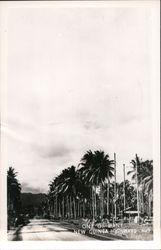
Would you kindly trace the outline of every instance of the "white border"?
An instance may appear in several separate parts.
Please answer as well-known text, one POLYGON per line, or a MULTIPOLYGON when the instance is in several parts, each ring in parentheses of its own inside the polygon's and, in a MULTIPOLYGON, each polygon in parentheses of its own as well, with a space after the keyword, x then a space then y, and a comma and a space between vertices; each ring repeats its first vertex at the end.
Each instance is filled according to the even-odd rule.
MULTIPOLYGON (((5 142, 3 138, 3 133, 1 133, 1 158, 0 181, 0 241, 1 249, 44 249, 117 249, 160 249, 160 182, 160 141, 159 143, 160 135, 160 92, 160 39, 160 4, 159 0, 141 0, 123 1, 119 1, 61 1, 49 2, 51 1, 43 2, 36 1, 30 2, 6 2, 4 1, 0 2, 0 69, 1 97, 1 121, 5 121, 5 112, 4 107, 6 107, 5 103, 5 99, 7 76, 7 20, 8 10, 12 8, 59 8, 63 7, 70 8, 80 7, 79 8, 89 7, 93 8, 106 7, 144 7, 151 8, 152 12, 152 21, 153 33, 152 37, 153 51, 151 51, 151 67, 153 74, 151 81, 155 84, 153 89, 152 87, 153 99, 152 107, 153 111, 153 133, 154 177, 154 241, 113 241, 115 242, 107 241, 72 242, 62 241, 33 241, 11 242, 7 241, 7 229, 6 220, 7 216, 6 187, 6 178, 5 171, 6 173, 5 163, 3 159, 6 152, 3 150, 5 142)), ((3 123, 2 128, 3 130, 3 123)))

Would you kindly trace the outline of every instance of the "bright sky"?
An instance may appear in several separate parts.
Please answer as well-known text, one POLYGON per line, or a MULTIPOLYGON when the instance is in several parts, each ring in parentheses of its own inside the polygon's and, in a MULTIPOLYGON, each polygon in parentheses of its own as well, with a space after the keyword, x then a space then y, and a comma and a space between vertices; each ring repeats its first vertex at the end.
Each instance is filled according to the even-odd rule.
POLYGON ((150 9, 144 8, 49 8, 44 9, 38 8, 10 9, 8 23, 8 70, 7 93, 7 118, 5 125, 8 147, 8 154, 7 165, 15 168, 24 191, 47 192, 49 182, 64 168, 73 165, 77 166, 84 153, 88 150, 103 150, 113 158, 113 152, 117 153, 117 180, 121 182, 123 174, 122 164, 130 165, 130 161, 137 154, 144 159, 152 159, 151 96, 151 70, 150 66, 151 52, 151 34, 152 28, 150 20, 150 9))

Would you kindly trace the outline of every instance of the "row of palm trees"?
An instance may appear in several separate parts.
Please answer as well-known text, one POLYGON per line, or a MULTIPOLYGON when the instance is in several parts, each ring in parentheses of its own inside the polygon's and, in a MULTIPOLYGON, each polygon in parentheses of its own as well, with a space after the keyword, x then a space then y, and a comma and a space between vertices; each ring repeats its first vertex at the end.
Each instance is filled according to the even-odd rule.
POLYGON ((116 162, 112 159, 110 159, 109 155, 104 153, 104 151, 98 150, 93 152, 90 150, 85 153, 77 167, 72 166, 65 169, 57 176, 53 179, 49 185, 49 195, 48 193, 50 212, 55 218, 69 218, 88 217, 93 218, 106 216, 109 217, 115 213, 118 214, 125 211, 125 204, 124 202, 126 194, 126 208, 131 208, 134 210, 138 210, 138 202, 140 211, 145 213, 149 208, 149 215, 151 214, 152 208, 153 173, 153 162, 148 160, 143 162, 136 154, 135 159, 131 160, 132 168, 128 173, 128 175, 132 175, 132 179, 136 179, 137 186, 133 185, 127 180, 121 183, 117 183, 114 177, 115 171, 115 166, 116 162), (147 197, 149 198, 147 203, 147 197))

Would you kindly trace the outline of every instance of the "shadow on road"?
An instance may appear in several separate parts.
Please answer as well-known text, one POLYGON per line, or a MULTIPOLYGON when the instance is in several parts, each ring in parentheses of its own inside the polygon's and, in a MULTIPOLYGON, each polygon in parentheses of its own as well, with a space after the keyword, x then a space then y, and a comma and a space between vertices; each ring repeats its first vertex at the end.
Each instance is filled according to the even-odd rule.
POLYGON ((14 234, 13 239, 13 241, 22 241, 22 237, 20 233, 22 228, 24 227, 22 226, 20 226, 16 231, 14 234))

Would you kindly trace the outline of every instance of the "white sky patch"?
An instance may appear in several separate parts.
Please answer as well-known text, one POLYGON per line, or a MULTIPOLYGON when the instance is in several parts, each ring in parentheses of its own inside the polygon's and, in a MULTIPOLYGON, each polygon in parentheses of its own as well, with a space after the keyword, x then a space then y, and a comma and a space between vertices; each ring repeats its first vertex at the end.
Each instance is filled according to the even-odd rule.
POLYGON ((95 150, 99 149, 103 150, 113 158, 113 152, 117 153, 117 175, 118 181, 122 181, 122 164, 124 163, 128 165, 136 153, 144 159, 152 159, 152 137, 151 94, 150 89, 152 84, 151 79, 150 59, 151 39, 151 22, 148 8, 99 8, 95 9, 91 8, 35 9, 21 9, 11 9, 9 13, 8 48, 8 69, 7 100, 7 118, 4 122, 4 127, 7 138, 8 166, 12 165, 19 174, 20 181, 24 184, 24 191, 29 189, 47 191, 49 182, 64 168, 73 165, 77 165, 85 152, 90 149, 95 150))

